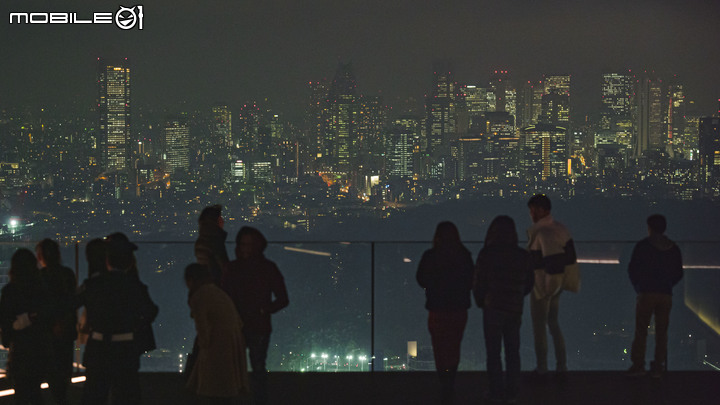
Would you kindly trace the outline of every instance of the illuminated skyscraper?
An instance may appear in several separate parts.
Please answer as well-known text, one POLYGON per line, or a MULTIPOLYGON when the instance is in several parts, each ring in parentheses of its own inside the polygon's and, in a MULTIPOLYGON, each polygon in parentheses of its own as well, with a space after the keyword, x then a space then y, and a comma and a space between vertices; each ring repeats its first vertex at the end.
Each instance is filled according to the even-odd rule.
POLYGON ((351 63, 344 64, 340 62, 335 76, 329 90, 326 106, 327 110, 326 117, 327 117, 325 143, 325 148, 328 152, 330 168, 335 172, 347 173, 351 172, 351 165, 356 155, 355 146, 357 141, 356 132, 358 109, 358 103, 357 86, 351 63))
POLYGON ((707 117, 700 120, 699 133, 699 155, 701 191, 704 195, 717 197, 720 193, 720 118, 714 117, 707 117))
POLYGON ((330 152, 328 150, 329 142, 326 142, 326 128, 327 120, 326 113, 329 112, 327 105, 329 89, 325 80, 320 81, 309 82, 310 94, 310 99, 305 111, 304 145, 304 149, 301 160, 303 165, 315 169, 319 166, 316 161, 328 156, 330 152))
POLYGON ((456 137, 456 126, 455 105, 457 93, 453 74, 448 62, 437 64, 434 73, 434 86, 432 91, 428 96, 426 101, 427 113, 426 123, 428 138, 428 148, 433 154, 444 153, 442 149, 449 147, 449 143, 456 137))
POLYGON ((544 124, 539 124, 532 126, 523 128, 521 132, 521 158, 520 163, 522 171, 526 179, 535 181, 540 180, 546 180, 550 178, 562 178, 569 175, 566 136, 567 128, 544 124))
POLYGON ((98 58, 97 81, 98 85, 99 145, 102 165, 107 172, 120 171, 125 171, 131 168, 131 107, 130 91, 131 87, 130 70, 127 59, 117 60, 98 58))
POLYGON ((673 156, 676 152, 682 155, 682 140, 685 130, 685 97, 683 85, 675 81, 675 82, 668 85, 667 96, 667 109, 665 117, 665 122, 667 133, 667 149, 673 156))
POLYGON ((508 70, 494 70, 491 75, 489 86, 495 97, 495 108, 493 111, 506 112, 515 117, 517 113, 517 92, 515 87, 514 87, 508 70))
POLYGON ((666 135, 663 125, 663 98, 662 81, 646 73, 639 81, 637 94, 637 111, 636 115, 637 123, 637 135, 635 151, 635 156, 640 156, 648 149, 665 151, 666 135))
POLYGON ((627 73, 613 72, 607 72, 602 74, 600 124, 600 129, 613 138, 613 144, 625 144, 629 148, 632 144, 632 138, 634 131, 634 124, 632 118, 634 108, 633 99, 635 94, 634 89, 634 79, 629 70, 627 73))
POLYGON ((413 166, 413 156, 415 147, 414 143, 418 136, 417 132, 418 130, 416 120, 406 119, 397 119, 393 124, 389 132, 386 144, 387 145, 386 162, 386 169, 389 176, 406 178, 410 178, 414 175, 413 166))
POLYGON ((231 113, 227 105, 223 104, 219 104, 212 107, 213 120, 213 140, 215 143, 222 144, 226 147, 229 148, 233 146, 232 133, 232 118, 231 113))
POLYGON ((544 91, 544 87, 542 81, 529 81, 523 84, 520 96, 518 99, 518 117, 517 121, 519 127, 526 127, 531 125, 538 124, 542 108, 542 98, 544 91))
POLYGON ((187 172, 189 169, 189 129, 186 123, 182 122, 178 119, 170 119, 166 121, 163 130, 163 136, 165 140, 166 150, 164 155, 166 164, 167 173, 173 174, 179 171, 187 172))

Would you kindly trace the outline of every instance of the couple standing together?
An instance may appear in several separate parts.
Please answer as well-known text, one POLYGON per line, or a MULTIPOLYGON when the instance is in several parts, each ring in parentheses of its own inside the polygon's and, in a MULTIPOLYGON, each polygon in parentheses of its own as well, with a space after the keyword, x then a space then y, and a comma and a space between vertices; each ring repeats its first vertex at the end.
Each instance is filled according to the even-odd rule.
POLYGON ((426 307, 429 311, 428 325, 432 342, 436 366, 441 383, 443 402, 452 403, 454 382, 460 357, 460 345, 467 320, 467 309, 470 305, 470 286, 478 306, 482 308, 489 383, 488 401, 516 403, 520 373, 520 329, 524 297, 532 291, 530 303, 537 361, 536 373, 547 374, 547 327, 553 339, 557 363, 556 370, 562 377, 567 370, 565 344, 558 322, 559 299, 565 277, 565 267, 576 265, 576 256, 573 241, 567 228, 552 218, 550 199, 542 193, 529 199, 528 206, 533 225, 528 231, 528 250, 518 247, 518 236, 513 218, 498 215, 489 226, 483 247, 474 265, 470 252, 462 245, 457 228, 450 221, 438 224, 432 248, 424 253, 417 272, 417 280, 426 291, 426 307), (503 378, 501 355, 503 340, 505 346, 506 374, 503 378))

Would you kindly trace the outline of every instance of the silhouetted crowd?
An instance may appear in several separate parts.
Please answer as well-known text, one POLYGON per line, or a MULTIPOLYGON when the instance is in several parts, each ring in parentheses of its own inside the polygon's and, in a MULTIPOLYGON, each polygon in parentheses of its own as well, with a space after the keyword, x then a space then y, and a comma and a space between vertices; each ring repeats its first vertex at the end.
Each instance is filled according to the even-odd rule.
MULTIPOLYGON (((46 380, 55 403, 68 404, 68 391, 75 360, 75 341, 85 345, 83 404, 140 404, 139 368, 141 355, 156 348, 152 325, 159 311, 141 280, 134 252, 139 248, 122 233, 116 233, 89 241, 85 249, 89 277, 78 287, 74 271, 62 265, 58 243, 47 238, 36 245, 36 252, 19 248, 12 256, 8 282, 0 296, 0 325, 3 345, 9 349, 8 372, 15 389, 16 404, 42 404, 41 383, 46 380)), ((580 291, 580 274, 573 240, 567 228, 552 217, 549 197, 538 193, 527 202, 533 224, 527 231, 528 247, 520 248, 515 223, 509 216, 497 216, 488 227, 485 242, 475 261, 462 243, 457 227, 451 222, 438 223, 431 249, 425 251, 418 265, 417 282, 425 289, 428 324, 441 391, 441 403, 454 403, 455 378, 460 360, 460 349, 472 296, 482 310, 489 385, 485 400, 490 403, 516 403, 520 386, 520 328, 525 298, 529 295, 536 359, 534 378, 548 380, 548 330, 552 339, 556 361, 554 377, 564 381, 567 371, 565 343, 558 319, 560 297, 563 291, 580 291), (501 357, 504 346, 505 373, 501 357)), ((197 334, 185 370, 187 386, 196 404, 230 404, 240 396, 250 392, 256 405, 268 404, 266 358, 272 330, 271 315, 289 305, 287 289, 277 265, 263 256, 268 243, 260 230, 243 226, 236 235, 235 260, 229 261, 221 205, 207 206, 199 216, 199 236, 193 248, 197 262, 187 266, 183 275, 189 292, 188 303, 197 334), (247 371, 248 358, 253 372, 247 371)), ((650 374, 660 378, 667 367, 667 335, 673 288, 683 276, 681 253, 677 245, 665 236, 666 220, 659 214, 647 218, 649 236, 636 244, 627 270, 637 294, 635 337, 632 346, 630 376, 644 376, 647 328, 655 316, 656 348, 650 374)))

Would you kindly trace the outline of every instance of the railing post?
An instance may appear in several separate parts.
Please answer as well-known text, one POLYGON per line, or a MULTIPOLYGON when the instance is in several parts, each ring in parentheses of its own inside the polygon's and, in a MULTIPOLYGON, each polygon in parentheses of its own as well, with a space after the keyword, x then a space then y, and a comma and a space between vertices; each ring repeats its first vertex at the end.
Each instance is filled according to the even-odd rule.
MULTIPOLYGON (((76 289, 79 283, 79 273, 80 251, 79 246, 80 242, 75 242, 74 250, 75 250, 75 265, 76 285, 76 289)), ((74 346, 75 352, 75 357, 75 362, 74 373, 79 373, 80 369, 79 370, 80 360, 80 355, 79 346, 76 338, 74 346)), ((77 308, 76 311, 77 314, 77 308)))
POLYGON ((375 306, 375 243, 374 240, 371 244, 371 366, 370 370, 371 374, 375 371, 375 306))

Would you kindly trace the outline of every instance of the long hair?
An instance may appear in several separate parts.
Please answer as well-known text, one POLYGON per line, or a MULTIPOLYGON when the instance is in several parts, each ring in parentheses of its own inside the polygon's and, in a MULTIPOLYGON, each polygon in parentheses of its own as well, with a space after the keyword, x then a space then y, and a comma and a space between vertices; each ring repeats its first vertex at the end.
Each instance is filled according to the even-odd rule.
POLYGON ((247 226, 243 226, 237 234, 236 239, 236 243, 239 247, 242 236, 250 236, 253 240, 255 254, 262 254, 265 250, 268 244, 267 240, 264 236, 258 229, 251 227, 247 226))
POLYGON ((88 242, 85 252, 88 265, 88 276, 92 276, 97 273, 100 273, 106 270, 106 260, 107 254, 106 243, 103 239, 95 238, 88 242))
POLYGON ((11 262, 9 274, 11 282, 23 285, 31 285, 39 282, 39 272, 37 268, 37 260, 33 253, 29 249, 21 248, 16 251, 11 258, 11 262))
POLYGON ((498 245, 512 245, 517 246, 518 242, 518 237, 514 221, 510 216, 501 215, 494 218, 488 229, 485 240, 485 246, 498 245))
POLYGON ((433 248, 450 248, 460 246, 462 246, 458 229, 452 222, 448 221, 438 223, 433 240, 433 248))
POLYGON ((58 243, 51 239, 46 238, 39 242, 36 246, 36 250, 39 250, 43 260, 47 267, 51 268, 55 267, 59 267, 61 263, 61 257, 59 245, 58 243))

